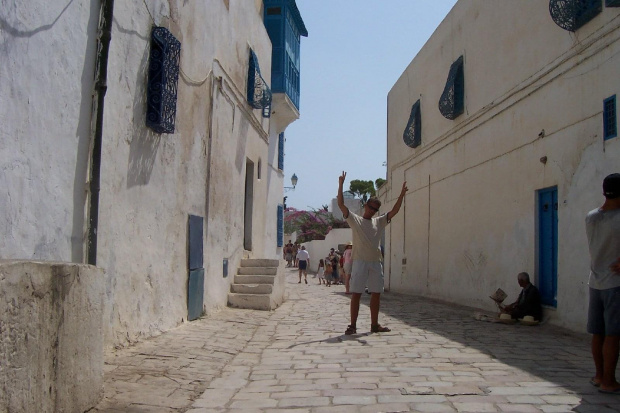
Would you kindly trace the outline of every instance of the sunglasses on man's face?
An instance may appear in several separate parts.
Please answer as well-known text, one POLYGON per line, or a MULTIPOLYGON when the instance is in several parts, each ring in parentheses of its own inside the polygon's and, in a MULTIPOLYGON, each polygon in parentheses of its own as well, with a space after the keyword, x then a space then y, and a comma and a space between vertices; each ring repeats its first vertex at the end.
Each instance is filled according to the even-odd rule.
POLYGON ((379 210, 379 209, 367 203, 366 206, 375 212, 378 212, 379 210))

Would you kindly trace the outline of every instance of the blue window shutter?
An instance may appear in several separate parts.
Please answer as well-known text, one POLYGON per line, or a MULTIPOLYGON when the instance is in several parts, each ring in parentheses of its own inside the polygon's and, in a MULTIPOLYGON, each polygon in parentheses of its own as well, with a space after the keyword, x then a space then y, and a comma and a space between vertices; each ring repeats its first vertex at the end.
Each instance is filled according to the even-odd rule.
POLYGON ((604 100, 603 117, 604 139, 605 140, 613 138, 617 136, 617 127, 616 104, 616 95, 611 96, 611 97, 604 100))
POLYGON ((279 134, 278 139, 278 168, 279 170, 283 170, 284 152, 284 132, 283 132, 279 134))
POLYGON ((277 247, 282 247, 283 245, 283 240, 284 236, 283 229, 283 220, 284 208, 282 204, 279 204, 277 208, 277 247))

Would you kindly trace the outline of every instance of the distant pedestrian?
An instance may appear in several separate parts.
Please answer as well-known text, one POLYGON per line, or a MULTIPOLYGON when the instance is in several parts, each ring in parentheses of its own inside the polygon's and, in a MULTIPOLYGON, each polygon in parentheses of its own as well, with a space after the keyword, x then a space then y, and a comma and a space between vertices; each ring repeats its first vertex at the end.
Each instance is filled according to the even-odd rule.
POLYGON ((352 250, 353 246, 351 241, 346 246, 342 257, 343 263, 343 275, 345 287, 345 293, 350 295, 350 281, 352 266, 352 250))
POLYGON ((389 332, 389 328, 381 326, 378 322, 378 316, 380 305, 380 295, 384 290, 384 281, 380 243, 386 226, 399 211, 404 197, 407 191, 406 182, 403 182, 401 191, 393 207, 388 213, 373 217, 379 210, 381 203, 376 197, 372 197, 365 203, 363 215, 358 215, 349 211, 344 202, 343 193, 343 186, 346 176, 346 171, 339 177, 338 198, 338 205, 346 221, 352 229, 354 247, 352 254, 353 261, 350 288, 352 294, 350 306, 351 322, 344 334, 356 334, 356 323, 358 316, 361 296, 367 285, 371 294, 370 304, 371 322, 371 332, 389 332))
POLYGON ((293 265, 296 269, 298 266, 298 260, 297 256, 299 249, 299 245, 296 241, 295 244, 293 246, 293 265))
POLYGON ((619 356, 620 334, 620 174, 616 173, 607 176, 603 182, 603 193, 605 200, 602 206, 589 212, 586 217, 586 232, 588 241, 590 258, 589 293, 590 297, 589 304, 587 330, 592 336, 591 348, 596 371, 595 375, 589 382, 599 388, 599 392, 620 394, 620 384, 616 379, 615 374, 619 356))
POLYGON ((324 261, 325 260, 321 259, 319 261, 317 273, 318 281, 319 286, 325 282, 325 266, 324 261))
POLYGON ((292 267, 293 263, 292 264, 293 256, 293 244, 290 239, 286 245, 285 244, 284 251, 284 259, 285 259, 287 263, 286 267, 292 267))
POLYGON ((310 258, 309 254, 306 250, 305 246, 302 245, 296 256, 298 264, 299 272, 299 283, 301 283, 302 273, 303 273, 305 282, 307 285, 307 268, 309 265, 310 258))
POLYGON ((326 284, 324 284, 328 287, 331 287, 333 270, 331 261, 328 257, 325 260, 325 278, 326 284))
POLYGON ((336 285, 340 282, 339 262, 339 258, 336 254, 331 260, 332 268, 332 283, 336 285))

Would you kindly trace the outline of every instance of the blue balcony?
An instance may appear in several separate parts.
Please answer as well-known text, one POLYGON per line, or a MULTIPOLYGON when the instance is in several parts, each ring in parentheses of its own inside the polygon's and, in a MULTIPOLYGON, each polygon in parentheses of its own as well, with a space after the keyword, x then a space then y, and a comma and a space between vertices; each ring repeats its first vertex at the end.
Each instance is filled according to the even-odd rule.
POLYGON ((308 37, 307 31, 296 4, 294 0, 264 0, 264 23, 272 43, 272 60, 271 89, 273 93, 285 93, 294 105, 299 111, 300 93, 300 36, 308 37))

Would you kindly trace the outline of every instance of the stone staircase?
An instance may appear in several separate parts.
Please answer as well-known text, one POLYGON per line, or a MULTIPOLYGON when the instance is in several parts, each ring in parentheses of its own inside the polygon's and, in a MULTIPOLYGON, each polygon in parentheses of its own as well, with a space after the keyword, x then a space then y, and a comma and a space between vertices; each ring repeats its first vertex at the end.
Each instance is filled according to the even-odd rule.
POLYGON ((274 259, 242 259, 228 296, 228 306, 237 308, 263 310, 269 311, 274 309, 283 303, 285 290, 285 278, 284 267, 285 261, 274 259))

